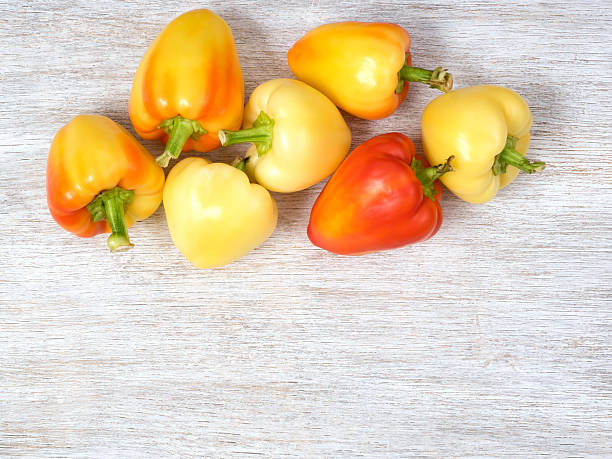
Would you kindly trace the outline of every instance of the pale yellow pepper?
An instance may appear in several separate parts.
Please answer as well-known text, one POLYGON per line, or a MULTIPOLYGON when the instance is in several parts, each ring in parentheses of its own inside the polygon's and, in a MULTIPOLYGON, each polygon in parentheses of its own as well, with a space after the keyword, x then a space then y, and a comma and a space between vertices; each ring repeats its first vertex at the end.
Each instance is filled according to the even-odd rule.
POLYGON ((544 169, 544 162, 530 162, 525 156, 529 146, 532 115, 525 101, 515 92, 504 87, 483 85, 463 88, 446 93, 436 98, 426 107, 422 116, 422 136, 424 151, 430 163, 435 164, 443 162, 450 156, 455 156, 452 165, 455 170, 444 175, 440 179, 451 191, 463 200, 473 203, 484 203, 493 198, 499 189, 513 181, 521 170, 531 173, 544 169))
POLYGON ((332 173, 339 165, 349 150, 351 139, 351 132, 336 106, 322 93, 302 82, 290 79, 275 79, 263 83, 254 90, 245 108, 243 130, 234 132, 224 130, 218 131, 222 145, 229 145, 246 142, 253 142, 241 164, 252 179, 270 190, 278 192, 292 192, 302 190, 320 181, 332 173))
POLYGON ((261 244, 272 234, 277 222, 277 208, 275 202, 266 189, 259 185, 250 183, 245 173, 232 166, 222 163, 213 163, 203 158, 191 157, 181 161, 172 169, 167 178, 163 194, 163 201, 170 234, 176 246, 192 264, 199 268, 209 268, 223 266, 243 256, 261 244))

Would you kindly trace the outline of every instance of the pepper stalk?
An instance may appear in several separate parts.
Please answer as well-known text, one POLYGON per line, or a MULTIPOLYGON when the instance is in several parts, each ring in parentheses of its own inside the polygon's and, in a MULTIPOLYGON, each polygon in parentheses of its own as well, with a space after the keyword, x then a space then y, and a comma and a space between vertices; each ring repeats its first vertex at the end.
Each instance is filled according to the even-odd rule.
POLYGON ((438 89, 444 92, 447 92, 451 90, 453 85, 453 79, 452 74, 448 73, 448 69, 444 69, 441 67, 437 67, 433 70, 429 70, 404 64, 398 73, 398 83, 395 92, 398 94, 402 92, 405 82, 416 82, 426 84, 431 88, 438 89))
POLYGON ((110 227, 112 232, 107 241, 107 244, 111 252, 116 252, 129 250, 134 245, 130 242, 125 221, 124 206, 132 202, 135 193, 131 190, 126 190, 120 187, 116 187, 100 193, 95 199, 86 206, 94 222, 106 219, 110 227))
POLYGON ((203 127, 199 121, 185 118, 177 114, 177 116, 167 119, 160 123, 157 128, 165 131, 169 137, 164 152, 156 158, 156 163, 162 167, 167 167, 171 158, 177 159, 181 152, 185 143, 190 138, 197 141, 201 135, 207 134, 207 130, 203 127))
POLYGON ((242 143, 252 142, 256 147, 259 156, 266 154, 272 148, 274 121, 264 111, 260 111, 251 128, 249 128, 237 131, 219 130, 218 135, 222 146, 227 146, 242 143))
POLYGON ((545 167, 545 163, 538 161, 531 162, 523 155, 515 149, 518 139, 512 136, 508 136, 504 148, 496 157, 492 168, 494 176, 495 175, 506 173, 506 169, 509 164, 527 173, 532 173, 542 171, 545 167))
POLYGON ((450 156, 445 162, 438 165, 425 168, 421 160, 414 157, 411 162, 411 167, 414 171, 416 176, 423 186, 423 195, 429 198, 433 201, 435 200, 436 191, 434 185, 435 180, 439 179, 443 175, 448 172, 454 171, 451 163, 455 156, 450 156))

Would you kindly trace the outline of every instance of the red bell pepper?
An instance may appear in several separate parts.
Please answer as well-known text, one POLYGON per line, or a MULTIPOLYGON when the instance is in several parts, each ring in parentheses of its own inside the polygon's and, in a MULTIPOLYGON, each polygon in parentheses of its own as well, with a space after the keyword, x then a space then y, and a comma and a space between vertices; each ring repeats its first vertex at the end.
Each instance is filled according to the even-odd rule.
POLYGON ((331 252, 347 255, 358 255, 375 251, 391 249, 429 239, 439 230, 442 220, 440 175, 452 170, 450 163, 452 157, 442 164, 430 168, 424 156, 416 154, 414 145, 408 137, 400 133, 389 133, 377 136, 363 143, 350 153, 328 182, 312 208, 308 230, 308 235, 313 244, 331 252))

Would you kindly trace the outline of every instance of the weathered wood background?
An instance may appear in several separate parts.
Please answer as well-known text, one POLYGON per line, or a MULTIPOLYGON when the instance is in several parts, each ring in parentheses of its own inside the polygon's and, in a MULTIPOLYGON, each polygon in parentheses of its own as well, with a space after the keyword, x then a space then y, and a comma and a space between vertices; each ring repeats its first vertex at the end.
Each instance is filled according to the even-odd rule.
MULTIPOLYGON (((0 455, 40 457, 265 456, 273 457, 526 456, 580 457, 612 455, 612 236, 611 165, 612 16, 609 2, 445 1, 386 2, 324 1, 224 2, 4 1, 0 5, 0 148, 2 161, 0 192, 0 455), (445 222, 438 235, 427 243, 357 258, 333 256, 310 245, 305 233, 309 210, 323 184, 293 195, 275 195, 280 213, 278 229, 262 247, 226 268, 204 271, 193 268, 171 244, 162 209, 130 231, 135 249, 113 257, 106 252, 105 236, 83 241, 61 230, 48 215, 45 194, 45 166, 49 144, 56 131, 78 113, 104 113, 130 130, 127 103, 134 71, 150 42, 172 18, 194 7, 209 7, 224 17, 233 29, 249 94, 261 81, 290 74, 285 52, 304 32, 322 23, 353 19, 397 22, 411 32, 415 65, 450 67, 458 87, 490 82, 510 87, 525 96, 534 114, 530 157, 546 161, 549 167, 539 176, 522 175, 487 205, 469 205, 446 192, 444 199, 445 222)), ((353 147, 375 134, 398 130, 412 136, 420 148, 419 114, 436 92, 414 85, 407 100, 391 118, 373 123, 346 116, 354 134, 353 147)), ((209 153, 211 159, 230 161, 242 147, 209 153)), ((155 155, 162 150, 156 142, 145 143, 155 155)))

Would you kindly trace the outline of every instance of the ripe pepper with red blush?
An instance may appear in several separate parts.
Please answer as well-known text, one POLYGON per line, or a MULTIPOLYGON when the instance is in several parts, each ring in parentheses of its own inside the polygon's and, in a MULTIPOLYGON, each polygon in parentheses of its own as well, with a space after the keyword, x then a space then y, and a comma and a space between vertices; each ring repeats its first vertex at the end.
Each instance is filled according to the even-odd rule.
POLYGON ((312 209, 308 229, 308 236, 313 244, 331 252, 346 255, 359 255, 371 252, 396 248, 429 239, 439 230, 442 220, 440 176, 452 170, 450 165, 451 157, 444 163, 431 167, 424 157, 416 154, 414 145, 408 137, 400 133, 390 133, 377 136, 363 143, 350 153, 333 175, 319 196, 312 209))
POLYGON ((166 144, 164 152, 156 160, 159 165, 166 167, 171 158, 176 159, 182 151, 196 150, 202 152, 210 151, 220 146, 217 132, 221 129, 235 130, 240 128, 243 114, 244 96, 243 78, 232 32, 227 23, 212 11, 201 9, 187 12, 173 20, 153 42, 143 57, 135 76, 129 102, 129 115, 136 132, 144 139, 160 139, 166 144))
POLYGON ((51 215, 62 228, 81 237, 89 237, 106 232, 111 234, 106 243, 112 252, 126 250, 132 247, 127 230, 134 222, 148 218, 160 205, 165 181, 163 170, 156 164, 152 155, 125 129, 106 117, 98 115, 79 115, 59 130, 52 142, 47 163, 47 200, 51 215))

